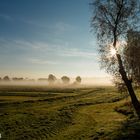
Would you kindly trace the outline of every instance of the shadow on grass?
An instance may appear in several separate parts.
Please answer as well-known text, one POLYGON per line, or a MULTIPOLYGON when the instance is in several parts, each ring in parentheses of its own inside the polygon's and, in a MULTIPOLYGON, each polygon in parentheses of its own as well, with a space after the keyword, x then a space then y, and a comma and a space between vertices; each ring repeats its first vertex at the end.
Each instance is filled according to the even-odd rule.
POLYGON ((132 105, 130 101, 126 102, 122 105, 118 107, 115 108, 115 111, 124 115, 127 116, 128 119, 122 124, 122 128, 121 128, 116 132, 116 136, 114 133, 115 138, 112 140, 140 140, 140 121, 136 116, 134 113, 134 110, 132 105))
POLYGON ((114 139, 115 140, 140 140, 140 120, 139 120, 135 118, 136 119, 130 119, 125 122, 124 123, 121 129, 119 130, 118 131, 114 139))

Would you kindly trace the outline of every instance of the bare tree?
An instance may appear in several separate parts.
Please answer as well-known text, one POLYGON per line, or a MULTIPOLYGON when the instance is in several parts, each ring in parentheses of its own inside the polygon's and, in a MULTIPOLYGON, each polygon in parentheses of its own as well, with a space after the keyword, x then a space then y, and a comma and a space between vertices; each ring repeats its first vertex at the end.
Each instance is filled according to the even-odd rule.
POLYGON ((130 29, 136 29, 136 28, 138 21, 138 17, 140 13, 139 8, 139 0, 94 0, 91 4, 93 9, 93 14, 92 18, 91 25, 97 32, 97 35, 99 43, 99 50, 101 58, 101 64, 102 68, 105 68, 107 72, 113 75, 114 77, 120 75, 126 86, 128 91, 131 98, 132 103, 139 118, 140 118, 140 104, 135 94, 134 90, 132 86, 132 80, 128 75, 126 67, 124 62, 123 55, 123 48, 125 45, 121 42, 125 42, 127 33, 130 29))

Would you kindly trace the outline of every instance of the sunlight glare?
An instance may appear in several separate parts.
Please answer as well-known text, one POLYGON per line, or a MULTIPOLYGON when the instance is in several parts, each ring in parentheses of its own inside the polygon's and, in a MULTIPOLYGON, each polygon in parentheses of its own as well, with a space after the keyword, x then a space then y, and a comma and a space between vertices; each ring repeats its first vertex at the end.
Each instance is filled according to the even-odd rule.
POLYGON ((110 48, 110 52, 111 56, 114 56, 116 54, 116 50, 114 48, 110 48))

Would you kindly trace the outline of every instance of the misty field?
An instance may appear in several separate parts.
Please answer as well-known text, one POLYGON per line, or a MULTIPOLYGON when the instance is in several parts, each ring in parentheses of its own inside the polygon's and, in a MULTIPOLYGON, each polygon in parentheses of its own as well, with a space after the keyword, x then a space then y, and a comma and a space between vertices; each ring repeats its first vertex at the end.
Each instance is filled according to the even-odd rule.
MULTIPOLYGON (((0 86, 0 131, 2 138, 0 139, 17 140, 33 140, 81 140, 122 140, 136 140, 140 138, 140 123, 133 112, 129 97, 125 94, 121 94, 116 91, 113 87, 94 87, 72 88, 48 88, 44 86, 4 86, 0 86)), ((139 91, 136 92, 140 93, 139 91)))

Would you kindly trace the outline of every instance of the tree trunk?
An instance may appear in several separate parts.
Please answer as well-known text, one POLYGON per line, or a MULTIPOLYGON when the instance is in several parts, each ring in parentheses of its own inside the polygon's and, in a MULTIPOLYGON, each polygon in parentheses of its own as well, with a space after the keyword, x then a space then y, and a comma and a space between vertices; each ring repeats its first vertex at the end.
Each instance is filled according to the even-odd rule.
POLYGON ((133 89, 132 84, 129 80, 126 84, 127 88, 131 98, 132 103, 137 114, 140 120, 140 104, 137 98, 133 89))
POLYGON ((121 58, 119 54, 116 54, 118 60, 119 66, 119 71, 122 77, 123 81, 124 81, 128 91, 131 98, 132 103, 135 110, 140 120, 140 104, 137 98, 133 88, 132 85, 132 81, 128 79, 128 78, 124 69, 124 67, 123 67, 121 58))

